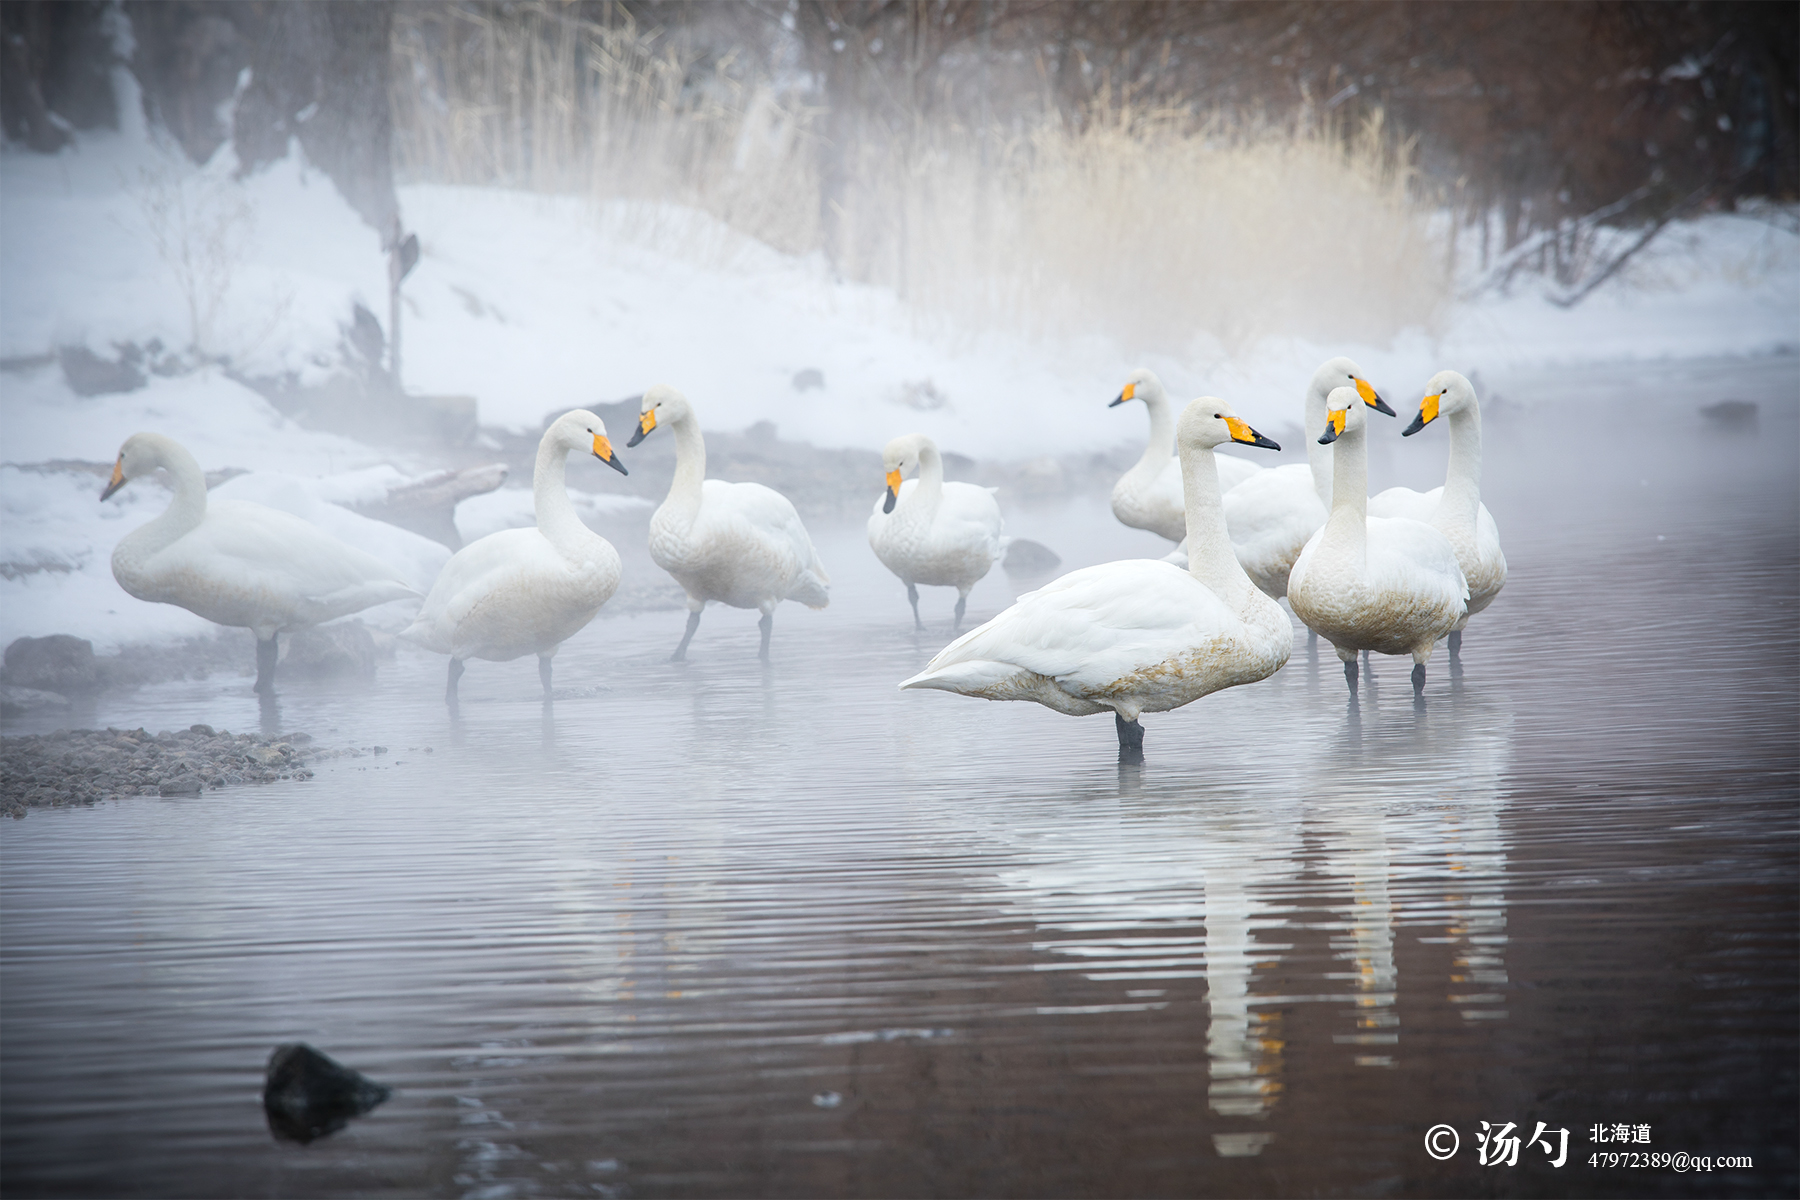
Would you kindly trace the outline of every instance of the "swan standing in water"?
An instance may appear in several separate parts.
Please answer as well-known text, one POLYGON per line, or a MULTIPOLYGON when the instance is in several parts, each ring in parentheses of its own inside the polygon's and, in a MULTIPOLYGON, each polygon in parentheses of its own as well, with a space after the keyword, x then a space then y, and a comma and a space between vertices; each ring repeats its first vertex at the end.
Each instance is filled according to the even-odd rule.
POLYGON ((990 569, 1003 549, 1002 518, 992 489, 965 483, 943 481, 942 458, 932 440, 921 433, 894 438, 883 450, 887 486, 868 522, 869 543, 880 561, 905 583, 917 630, 925 629, 918 612, 918 584, 958 588, 953 628, 959 629, 970 590, 990 569), (916 467, 916 477, 902 482, 903 473, 916 467))
POLYGON ((1447 637, 1452 660, 1459 654, 1462 631, 1470 617, 1488 607, 1505 584, 1507 569, 1495 522, 1480 498, 1482 439, 1479 405, 1472 384, 1457 371, 1440 371, 1428 382, 1418 415, 1402 434, 1409 437, 1443 415, 1449 427, 1450 453, 1445 485, 1424 493, 1401 487, 1387 489, 1369 500, 1369 511, 1376 516, 1407 517, 1432 524, 1451 542, 1469 588, 1467 611, 1447 637))
POLYGON ((1355 654, 1361 650, 1414 657, 1412 681, 1416 693, 1424 688, 1425 666, 1436 642, 1466 616, 1468 589, 1451 543, 1433 526, 1412 519, 1371 517, 1367 513, 1366 415, 1358 391, 1342 386, 1329 393, 1326 431, 1320 440, 1334 446, 1333 503, 1329 520, 1307 543, 1289 576, 1288 599, 1297 617, 1336 648, 1354 697, 1358 671, 1355 654))
MULTIPOLYGON (((1111 494, 1113 514, 1125 525, 1153 532, 1180 544, 1187 536, 1182 469, 1174 452, 1174 423, 1167 394, 1157 376, 1146 368, 1133 369, 1123 390, 1107 407, 1115 407, 1135 399, 1144 402, 1150 417, 1149 439, 1140 461, 1118 480, 1111 494)), ((1261 466, 1228 455, 1215 456, 1220 487, 1228 491, 1262 470, 1261 466)))
POLYGON ((1332 497, 1332 448, 1318 440, 1325 430, 1328 393, 1338 386, 1353 387, 1364 403, 1390 416, 1396 414, 1375 391, 1355 362, 1345 357, 1334 357, 1320 366, 1310 381, 1302 405, 1308 463, 1272 467, 1260 471, 1224 494, 1223 508, 1234 549, 1247 574, 1265 594, 1277 599, 1287 595, 1290 570, 1308 540, 1327 520, 1332 497))
POLYGON ((653 560, 672 575, 687 593, 689 612, 686 630, 670 661, 682 661, 707 601, 761 611, 759 657, 768 661, 773 611, 783 599, 792 599, 819 610, 829 603, 829 578, 792 503, 764 485, 704 479, 706 445, 688 399, 672 387, 658 383, 644 394, 638 427, 626 445, 634 446, 664 424, 672 430, 676 446, 676 469, 668 496, 650 520, 649 547, 653 560))
POLYGON ((988 622, 953 641, 918 674, 899 684, 903 688, 932 688, 995 700, 1027 700, 1076 717, 1113 711, 1122 756, 1141 756, 1143 734, 1139 714, 1174 709, 1220 689, 1265 679, 1287 662, 1293 640, 1292 623, 1279 606, 1255 587, 1233 555, 1220 502, 1220 481, 1213 447, 1229 442, 1280 449, 1238 418, 1222 400, 1204 396, 1190 403, 1181 415, 1177 433, 1192 551, 1186 571, 1160 560, 1122 560, 1074 571, 1029 594, 988 622))
POLYGON ((172 478, 175 493, 166 512, 120 540, 112 556, 113 575, 126 592, 141 600, 178 605, 220 625, 250 628, 257 638, 257 693, 272 694, 280 633, 297 631, 388 601, 418 595, 393 569, 372 555, 341 542, 310 523, 285 512, 242 501, 208 501, 204 474, 192 454, 168 436, 142 431, 125 440, 101 500, 108 499, 130 481, 162 466, 172 478))
POLYGON ((536 526, 498 531, 461 548, 442 569, 414 622, 400 635, 432 651, 450 656, 445 700, 453 703, 466 658, 507 661, 536 652, 545 697, 551 696, 553 656, 562 643, 586 626, 617 589, 622 574, 619 554, 609 542, 585 527, 569 500, 565 482, 567 455, 586 451, 623 474, 628 473, 616 457, 600 418, 586 410, 574 410, 557 419, 541 438, 533 478, 536 526))

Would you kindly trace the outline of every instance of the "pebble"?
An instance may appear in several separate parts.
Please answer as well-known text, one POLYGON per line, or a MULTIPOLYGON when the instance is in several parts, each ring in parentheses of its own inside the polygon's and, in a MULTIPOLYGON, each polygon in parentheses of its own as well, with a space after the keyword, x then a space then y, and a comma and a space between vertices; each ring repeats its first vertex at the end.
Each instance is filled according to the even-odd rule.
POLYGON ((110 729, 63 731, 50 734, 0 738, 0 815, 22 818, 33 807, 61 807, 140 795, 193 795, 234 784, 313 778, 306 763, 341 753, 317 751, 309 734, 293 733, 274 738, 220 731, 198 723, 181 732, 110 729))

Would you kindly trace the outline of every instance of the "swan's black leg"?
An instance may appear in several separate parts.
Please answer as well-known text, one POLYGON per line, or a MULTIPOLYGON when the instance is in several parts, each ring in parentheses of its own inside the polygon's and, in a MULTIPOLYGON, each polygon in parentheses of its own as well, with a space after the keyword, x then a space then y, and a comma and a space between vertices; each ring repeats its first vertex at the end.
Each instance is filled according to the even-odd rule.
POLYGON ((462 661, 453 657, 449 661, 447 683, 445 697, 447 703, 454 704, 457 699, 458 681, 465 668, 462 661))
POLYGON ((1135 720, 1128 721, 1115 711, 1112 715, 1112 724, 1120 733, 1120 755, 1130 750, 1134 750, 1143 755, 1143 726, 1135 720))
POLYGON ((1448 648, 1450 656, 1453 662, 1459 657, 1462 635, 1462 631, 1453 631, 1448 636, 1448 648))
POLYGON ((552 693, 552 659, 548 657, 540 657, 539 666, 539 672, 545 697, 549 698, 552 693))
POLYGON ((686 650, 696 630, 702 613, 698 610, 692 610, 689 614, 684 634, 670 661, 684 661, 686 650))
POLYGON ((953 632, 960 630, 960 625, 966 610, 966 595, 959 595, 954 612, 953 632))
POLYGON ((1425 683, 1426 673, 1425 663, 1415 663, 1411 676, 1412 683, 1415 694, 1421 693, 1425 683))
POLYGON ((908 582, 907 587, 907 595, 912 608, 915 619, 915 629, 922 632, 924 628, 919 612, 919 594, 915 584, 908 582))
POLYGON ((1355 697, 1358 682, 1359 670, 1357 658, 1353 655, 1350 659, 1344 661, 1344 674, 1353 699, 1355 697))
POLYGON ((278 655, 278 633, 272 635, 266 640, 259 639, 257 643, 257 678, 253 690, 260 694, 274 694, 273 681, 278 655))
POLYGON ((759 628, 761 636, 759 652, 759 658, 766 663, 769 659, 769 650, 772 627, 772 613, 765 613, 759 621, 759 628))

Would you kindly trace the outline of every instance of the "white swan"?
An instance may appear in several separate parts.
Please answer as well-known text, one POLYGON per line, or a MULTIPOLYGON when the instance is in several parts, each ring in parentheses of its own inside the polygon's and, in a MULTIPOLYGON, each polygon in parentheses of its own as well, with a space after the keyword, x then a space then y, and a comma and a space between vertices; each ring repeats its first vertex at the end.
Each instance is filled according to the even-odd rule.
POLYGON ((166 512, 120 540, 112 556, 113 575, 126 592, 141 600, 175 604, 218 624, 252 629, 257 639, 257 693, 272 693, 279 633, 300 630, 383 602, 418 595, 390 566, 288 513, 246 502, 223 500, 208 503, 204 473, 191 453, 168 436, 142 431, 125 440, 101 499, 108 499, 129 481, 162 467, 171 475, 175 494, 166 512))
POLYGON ((1428 382, 1418 415, 1402 434, 1409 437, 1442 415, 1449 426, 1450 454, 1445 486, 1422 493, 1403 487, 1389 488, 1369 500, 1369 513, 1379 516, 1404 516, 1430 523, 1448 538, 1455 550, 1469 588, 1468 610, 1449 635, 1448 645, 1453 658, 1460 650, 1461 633, 1469 617, 1487 608, 1505 584, 1507 569, 1495 522, 1480 498, 1482 439, 1479 405, 1471 383, 1457 371, 1440 371, 1428 382))
POLYGON ((1355 697, 1358 650, 1414 656, 1414 690, 1423 689, 1426 663, 1437 639, 1448 633, 1465 614, 1468 590, 1451 543, 1431 525, 1410 519, 1367 516, 1366 414, 1355 389, 1343 386, 1330 392, 1324 442, 1334 445, 1333 503, 1329 520, 1306 544, 1289 577, 1288 598, 1293 611, 1308 627, 1334 644, 1355 697))
POLYGON ((782 600, 791 598, 818 610, 829 605, 829 578, 792 503, 764 485, 704 479, 706 445, 688 399, 672 387, 658 383, 643 395, 638 427, 626 445, 635 446, 659 426, 670 426, 676 442, 676 469, 668 496, 650 520, 649 547, 653 560, 672 575, 688 594, 689 615, 686 629, 671 661, 682 661, 707 601, 760 610, 760 658, 768 660, 773 611, 782 600))
POLYGON ((921 433, 894 438, 883 450, 887 486, 868 522, 868 537, 873 550, 882 563, 905 583, 918 630, 924 627, 918 611, 918 584, 956 587, 958 592, 953 628, 959 628, 971 587, 986 575, 1003 550, 1002 517, 992 489, 965 483, 944 481, 941 456, 932 440, 921 433), (903 473, 916 467, 916 477, 902 482, 903 473))
POLYGON ((458 550, 438 575, 416 619, 401 635, 433 652, 450 655, 446 699, 453 703, 466 658, 507 661, 536 652, 545 696, 551 695, 552 659, 561 644, 587 625, 616 590, 621 578, 620 556, 608 541, 589 530, 575 512, 565 485, 567 454, 585 451, 625 474, 598 416, 576 409, 554 421, 540 441, 533 477, 536 527, 501 530, 481 538, 458 550))
POLYGON ((1278 605, 1251 584, 1232 552, 1220 503, 1220 484, 1213 447, 1230 441, 1279 449, 1239 419, 1223 401, 1204 396, 1188 405, 1179 420, 1178 441, 1193 553, 1187 571, 1157 560, 1122 560, 1077 570, 1024 597, 993 619, 954 641, 900 687, 937 689, 997 700, 1029 700, 1076 717, 1113 711, 1122 755, 1140 755, 1143 735, 1139 714, 1175 709, 1218 690, 1267 678, 1287 661, 1293 640, 1293 626, 1278 605))
MULTIPOLYGON (((1133 369, 1121 393, 1107 405, 1111 408, 1135 399, 1143 401, 1150 414, 1150 434, 1141 460, 1117 481, 1110 498, 1116 518, 1127 526, 1151 531, 1179 544, 1186 536, 1182 470, 1174 453, 1174 423, 1166 391, 1157 376, 1146 368, 1133 369)), ((1264 469, 1258 465, 1228 455, 1215 457, 1221 489, 1231 489, 1264 469)))

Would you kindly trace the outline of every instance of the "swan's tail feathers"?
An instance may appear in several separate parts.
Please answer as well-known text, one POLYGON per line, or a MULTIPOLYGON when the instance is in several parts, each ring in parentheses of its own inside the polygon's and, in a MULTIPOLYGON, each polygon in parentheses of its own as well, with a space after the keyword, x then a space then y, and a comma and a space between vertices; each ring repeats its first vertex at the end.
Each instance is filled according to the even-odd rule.
POLYGON ((935 689, 970 695, 984 695, 995 688, 1014 680, 1018 673, 1018 668, 1010 664, 988 660, 973 660, 951 663, 941 667, 928 666, 924 671, 899 683, 901 689, 935 689))
POLYGON ((829 603, 829 579, 823 575, 822 568, 803 570, 789 594, 789 598, 800 602, 814 609, 825 609, 829 603))

